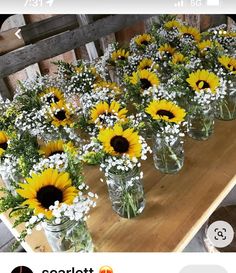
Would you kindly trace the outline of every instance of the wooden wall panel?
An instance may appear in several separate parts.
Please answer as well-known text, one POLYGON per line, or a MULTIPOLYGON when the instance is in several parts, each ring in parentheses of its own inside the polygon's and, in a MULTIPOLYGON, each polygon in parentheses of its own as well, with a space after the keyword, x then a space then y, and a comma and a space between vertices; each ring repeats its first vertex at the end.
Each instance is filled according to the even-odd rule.
POLYGON ((228 30, 229 29, 233 28, 231 27, 236 27, 236 22, 234 21, 229 17, 227 17, 228 30))
MULTIPOLYGON (((19 71, 18 72, 13 74, 6 78, 5 77, 5 82, 8 87, 10 91, 11 95, 14 94, 14 90, 16 89, 17 81, 19 80, 23 81, 27 79, 28 78, 33 78, 37 72, 40 72, 37 64, 36 64, 28 67, 23 70, 19 71)), ((7 30, 16 27, 22 26, 26 23, 23 15, 16 15, 9 17, 4 23, 1 30, 7 30)))
POLYGON ((184 15, 184 19, 190 26, 195 27, 199 29, 200 29, 200 15, 192 14, 187 14, 189 15, 184 15))
MULTIPOLYGON (((56 66, 51 62, 55 62, 59 60, 62 60, 66 62, 71 62, 75 61, 76 57, 74 50, 73 50, 71 51, 70 51, 52 58, 42 61, 39 64, 40 70, 43 75, 46 74, 48 74, 53 75, 56 71, 56 66)), ((31 23, 43 20, 51 17, 55 15, 49 14, 37 14, 35 15, 25 15, 25 19, 28 24, 31 23)))
POLYGON ((202 31, 206 31, 207 29, 218 25, 225 24, 227 23, 227 17, 224 15, 201 15, 200 18, 200 30, 202 31))
POLYGON ((177 19, 179 19, 183 21, 185 21, 185 15, 183 14, 178 14, 177 17, 177 19))
POLYGON ((159 15, 154 15, 156 16, 153 16, 145 21, 144 23, 145 25, 145 32, 149 32, 151 29, 153 24, 157 22, 159 22, 159 15))
POLYGON ((106 36, 101 39, 100 40, 100 46, 103 52, 104 53, 109 44, 111 44, 115 42, 116 42, 116 37, 114 33, 111 34, 106 36))
POLYGON ((133 26, 125 28, 124 29, 120 31, 115 33, 115 35, 117 42, 119 42, 121 46, 126 46, 128 45, 131 38, 136 35, 141 34, 145 32, 145 25, 143 21, 142 21, 138 23, 133 25, 133 26))
POLYGON ((49 59, 43 61, 39 63, 41 72, 43 76, 44 75, 46 74, 53 75, 57 70, 57 66, 51 62, 55 62, 61 60, 67 62, 71 62, 75 61, 76 57, 75 58, 75 53, 74 51, 70 51, 65 53, 49 59))
POLYGON ((29 23, 35 22, 42 21, 42 20, 55 16, 52 14, 26 14, 28 15, 24 15, 24 16, 26 23, 27 24, 31 24, 29 23))
POLYGON ((23 81, 27 79, 28 77, 26 70, 26 69, 19 71, 11 75, 6 78, 6 82, 12 92, 14 92, 14 89, 15 91, 17 85, 17 81, 23 81))
POLYGON ((11 89, 10 90, 8 83, 7 85, 6 79, 4 79, 0 78, 0 94, 3 99, 12 99, 13 97, 13 93, 11 89))

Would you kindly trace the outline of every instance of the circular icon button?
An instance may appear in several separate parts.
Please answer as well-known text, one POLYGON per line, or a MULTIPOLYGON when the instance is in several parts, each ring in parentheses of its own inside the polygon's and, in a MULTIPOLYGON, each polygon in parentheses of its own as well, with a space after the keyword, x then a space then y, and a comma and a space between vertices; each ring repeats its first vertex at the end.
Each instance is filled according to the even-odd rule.
POLYGON ((13 269, 11 273, 33 273, 33 271, 29 268, 25 266, 20 266, 16 267, 15 269, 13 269))
POLYGON ((212 244, 214 246, 218 248, 223 248, 228 246, 229 245, 230 245, 234 238, 234 231, 232 226, 228 223, 224 221, 215 221, 217 222, 213 222, 208 228, 207 233, 207 237, 212 244))

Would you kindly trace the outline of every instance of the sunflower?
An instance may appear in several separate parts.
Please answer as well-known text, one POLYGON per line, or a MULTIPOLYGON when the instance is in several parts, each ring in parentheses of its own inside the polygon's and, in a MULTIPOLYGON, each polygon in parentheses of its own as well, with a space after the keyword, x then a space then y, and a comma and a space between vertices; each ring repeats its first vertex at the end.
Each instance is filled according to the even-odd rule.
POLYGON ((213 47, 213 42, 209 40, 206 40, 202 41, 202 42, 198 44, 198 49, 201 51, 207 51, 213 47))
POLYGON ((18 184, 20 188, 16 190, 19 195, 26 199, 21 205, 27 205, 34 210, 34 215, 44 214, 47 219, 51 219, 53 215, 51 210, 49 210, 50 206, 54 205, 57 200, 60 204, 64 203, 69 205, 72 204, 75 198, 78 194, 78 190, 73 186, 70 178, 69 173, 65 172, 58 173, 57 169, 51 169, 49 168, 38 174, 33 173, 31 177, 26 178, 27 183, 20 183, 18 184))
POLYGON ((114 82, 100 81, 94 84, 94 91, 97 91, 103 88, 105 88, 109 89, 113 91, 115 91, 115 93, 119 93, 117 94, 121 93, 121 90, 117 83, 114 82))
POLYGON ((66 143, 62 140, 56 140, 54 141, 50 141, 47 143, 40 146, 40 148, 39 153, 43 155, 48 158, 48 157, 52 156, 56 154, 61 154, 66 152, 66 150, 68 150, 72 152, 76 150, 71 142, 66 143))
POLYGON ((118 50, 113 52, 111 56, 112 61, 114 62, 119 61, 123 61, 127 60, 127 59, 129 56, 129 52, 124 49, 118 49, 118 50))
POLYGON ((153 41, 153 37, 149 34, 141 34, 143 35, 138 35, 134 40, 135 43, 139 46, 146 46, 152 42, 153 41))
POLYGON ((91 118, 91 122, 96 123, 98 119, 99 121, 99 123, 103 123, 103 121, 104 121, 102 116, 115 116, 120 120, 125 120, 126 116, 126 113, 129 111, 125 108, 120 109, 121 107, 121 106, 118 102, 114 101, 112 101, 112 103, 110 105, 106 102, 99 102, 91 111, 91 115, 90 113, 91 118))
POLYGON ((203 90, 210 89, 212 93, 215 93, 217 88, 219 87, 220 83, 219 78, 212 72, 207 71, 209 70, 197 70, 197 71, 190 74, 188 79, 186 80, 192 88, 194 90, 198 92, 202 91, 203 90))
POLYGON ((52 116, 52 124, 57 127, 69 125, 70 126, 74 125, 73 124, 72 115, 70 111, 66 106, 63 101, 59 101, 58 103, 53 103, 51 104, 52 116))
POLYGON ((175 64, 179 64, 184 63, 186 59, 184 55, 180 53, 175 53, 172 58, 172 63, 175 64))
POLYGON ((174 54, 176 50, 176 49, 172 47, 168 44, 167 43, 159 47, 158 51, 164 55, 164 54, 168 56, 168 57, 172 57, 174 54))
POLYGON ((168 29, 178 28, 181 27, 181 23, 179 21, 175 20, 173 20, 166 22, 164 25, 164 26, 167 30, 168 29))
POLYGON ((186 115, 186 113, 184 109, 169 101, 165 100, 153 100, 145 110, 148 114, 150 114, 153 119, 156 120, 163 120, 169 122, 176 123, 180 123, 185 120, 184 119, 186 115))
POLYGON ((136 131, 135 133, 133 128, 129 128, 125 130, 123 130, 123 129, 120 125, 116 124, 113 128, 108 128, 104 130, 100 131, 99 136, 98 134, 98 139, 102 142, 105 152, 114 156, 120 156, 124 154, 125 154, 131 157, 140 157, 141 155, 141 151, 142 147, 140 142, 140 138, 137 132, 136 131))
POLYGON ((55 87, 50 87, 46 88, 41 94, 40 92, 40 97, 46 100, 49 104, 59 102, 59 101, 64 99, 64 96, 62 92, 59 88, 55 87))
POLYGON ((230 71, 234 74, 236 74, 236 59, 231 57, 226 56, 222 56, 218 58, 218 60, 226 69, 230 71))
POLYGON ((139 84, 140 84, 141 89, 144 90, 149 88, 153 86, 158 86, 160 82, 159 79, 155 73, 144 69, 145 70, 140 70, 136 72, 133 72, 132 76, 130 78, 130 83, 134 85, 139 84))
POLYGON ((181 29, 180 30, 182 37, 186 38, 184 37, 190 38, 196 41, 197 43, 200 42, 201 38, 201 35, 197 28, 192 27, 188 26, 183 26, 179 28, 181 29))
POLYGON ((8 140, 9 140, 7 135, 4 131, 0 131, 0 157, 2 156, 7 149, 8 147, 8 140))
POLYGON ((144 58, 139 64, 137 68, 137 70, 145 70, 143 69, 149 70, 158 69, 158 65, 151 59, 147 58, 144 58))

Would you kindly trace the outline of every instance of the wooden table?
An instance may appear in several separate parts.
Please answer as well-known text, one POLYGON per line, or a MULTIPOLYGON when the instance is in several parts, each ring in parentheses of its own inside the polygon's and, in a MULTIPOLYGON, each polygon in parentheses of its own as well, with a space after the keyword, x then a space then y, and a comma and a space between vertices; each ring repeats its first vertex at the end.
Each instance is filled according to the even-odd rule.
MULTIPOLYGON (((102 252, 108 252, 112 251, 123 252, 163 252, 182 251, 200 228, 234 186, 236 182, 236 121, 227 122, 217 121, 214 135, 207 141, 197 141, 186 137, 185 148, 185 162, 184 167, 177 175, 166 175, 162 174, 154 168, 151 156, 143 165, 144 177, 144 185, 146 196, 146 207, 141 215, 133 219, 129 220, 121 218, 113 212, 108 196, 106 184, 100 181, 101 174, 97 167, 86 167, 86 179, 90 187, 91 191, 98 193, 99 197, 96 208, 92 212, 88 224, 97 251, 102 252)), ((27 251, 51 251, 49 246, 42 231, 35 231, 27 240, 24 246, 27 251)), ((0 218, 10 227, 11 223, 7 215, 3 214, 0 218)), ((13 233, 18 233, 15 229, 13 233)))

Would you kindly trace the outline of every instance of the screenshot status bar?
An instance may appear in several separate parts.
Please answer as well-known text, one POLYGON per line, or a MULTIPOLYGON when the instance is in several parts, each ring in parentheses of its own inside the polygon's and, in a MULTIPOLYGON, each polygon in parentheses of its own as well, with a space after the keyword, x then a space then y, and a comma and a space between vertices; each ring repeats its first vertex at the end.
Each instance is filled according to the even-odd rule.
POLYGON ((224 13, 229 14, 236 12, 236 1, 228 0, 170 0, 166 1, 158 0, 145 0, 145 4, 143 0, 121 0, 117 1, 113 0, 9 0, 2 3, 1 8, 1 14, 8 13, 51 13, 49 12, 58 13, 117 13, 127 14, 132 13, 150 13, 148 14, 157 13, 187 13, 194 14, 198 13, 207 14, 220 14, 224 13))

